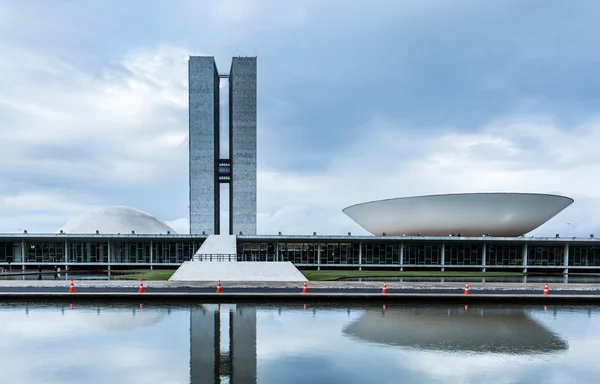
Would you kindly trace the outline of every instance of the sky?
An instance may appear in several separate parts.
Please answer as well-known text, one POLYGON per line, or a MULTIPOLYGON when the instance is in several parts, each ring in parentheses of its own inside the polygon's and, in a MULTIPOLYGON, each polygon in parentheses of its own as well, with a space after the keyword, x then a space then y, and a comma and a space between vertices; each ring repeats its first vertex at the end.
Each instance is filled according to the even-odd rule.
POLYGON ((0 2, 0 135, 0 232, 55 232, 71 218, 102 206, 131 206, 156 216, 180 232, 188 232, 187 60, 190 55, 213 55, 221 72, 228 72, 232 56, 258 56, 258 234, 313 234, 367 233, 341 211, 344 207, 365 201, 426 194, 476 192, 534 192, 567 195, 576 202, 531 234, 543 236, 586 236, 600 232, 600 118, 597 107, 600 101, 600 50, 598 46, 600 3, 590 0, 570 1, 514 0, 494 1, 376 0, 369 2, 299 0, 292 2, 276 0, 162 1, 27 0, 0 2))

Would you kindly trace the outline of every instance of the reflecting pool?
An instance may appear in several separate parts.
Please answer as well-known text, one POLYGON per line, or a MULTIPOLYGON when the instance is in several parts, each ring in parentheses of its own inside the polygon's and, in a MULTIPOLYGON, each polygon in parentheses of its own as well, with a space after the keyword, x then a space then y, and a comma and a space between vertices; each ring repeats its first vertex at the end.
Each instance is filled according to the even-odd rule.
POLYGON ((107 305, 85 304, 0 303, 0 363, 2 382, 13 383, 299 383, 596 383, 600 374, 597 353, 600 348, 600 307, 535 306, 407 306, 396 304, 366 306, 306 305, 129 304, 107 305))

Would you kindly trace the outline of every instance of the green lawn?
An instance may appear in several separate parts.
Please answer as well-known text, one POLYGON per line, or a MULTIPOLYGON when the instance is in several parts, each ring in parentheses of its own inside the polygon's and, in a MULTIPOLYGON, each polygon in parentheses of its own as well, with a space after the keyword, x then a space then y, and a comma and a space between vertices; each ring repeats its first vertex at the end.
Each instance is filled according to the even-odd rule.
POLYGON ((377 277, 490 277, 513 276, 524 276, 519 272, 452 272, 430 271, 370 271, 348 270, 303 270, 301 271, 308 280, 313 281, 319 281, 334 280, 342 278, 377 277))
MULTIPOLYGON (((303 270, 301 271, 309 281, 328 281, 343 278, 376 277, 478 277, 524 276, 519 272, 452 272, 430 271, 370 271, 348 270, 303 270)), ((176 270, 174 269, 163 269, 153 270, 146 269, 142 270, 112 271, 112 279, 119 280, 168 280, 176 270)))
POLYGON ((110 274, 112 279, 125 280, 168 280, 173 274, 177 270, 173 269, 159 269, 157 270, 138 270, 118 271, 114 271, 110 274))

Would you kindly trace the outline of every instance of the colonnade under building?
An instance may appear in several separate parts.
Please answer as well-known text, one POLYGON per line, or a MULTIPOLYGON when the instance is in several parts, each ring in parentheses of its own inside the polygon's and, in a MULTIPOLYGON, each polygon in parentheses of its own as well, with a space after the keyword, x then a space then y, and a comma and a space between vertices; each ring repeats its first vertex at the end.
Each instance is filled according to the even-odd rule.
MULTIPOLYGON (((573 270, 584 272, 600 269, 600 240, 593 238, 461 238, 345 236, 237 236, 237 253, 234 257, 239 261, 289 261, 301 268, 344 268, 371 269, 375 268, 448 270, 453 269, 468 269, 485 271, 503 269, 527 272, 533 269, 547 269, 560 270, 566 273, 573 270)), ((191 259, 207 237, 188 235, 107 235, 91 236, 65 235, 11 235, 0 235, 0 265, 27 268, 39 265, 80 266, 177 266, 191 259)))

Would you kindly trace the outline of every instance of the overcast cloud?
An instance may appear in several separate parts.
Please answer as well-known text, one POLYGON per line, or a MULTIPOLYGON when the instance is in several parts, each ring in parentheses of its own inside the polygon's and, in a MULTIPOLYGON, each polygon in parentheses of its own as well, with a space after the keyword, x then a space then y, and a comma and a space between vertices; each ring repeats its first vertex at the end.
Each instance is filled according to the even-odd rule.
POLYGON ((508 0, 500 2, 470 0, 440 1, 377 0, 370 2, 300 0, 291 2, 277 0, 161 1, 67 1, 26 0, 0 3, 0 131, 3 143, 0 155, 0 232, 22 231, 39 232, 55 231, 72 217, 99 206, 124 205, 150 212, 182 232, 188 231, 187 56, 214 55, 221 71, 228 71, 231 56, 259 56, 258 142, 258 228, 259 234, 366 233, 341 212, 345 206, 369 200, 432 193, 509 191, 555 193, 574 197, 575 203, 536 231, 536 235, 587 235, 600 232, 600 166, 599 65, 600 3, 593 1, 508 0))

